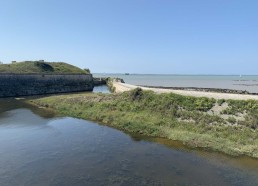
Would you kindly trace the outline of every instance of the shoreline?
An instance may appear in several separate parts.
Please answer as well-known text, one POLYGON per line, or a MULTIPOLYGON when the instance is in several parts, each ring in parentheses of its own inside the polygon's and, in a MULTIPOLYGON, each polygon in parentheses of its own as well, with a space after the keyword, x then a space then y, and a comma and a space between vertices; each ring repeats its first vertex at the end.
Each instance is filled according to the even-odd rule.
POLYGON ((258 95, 258 93, 251 93, 247 91, 239 90, 230 89, 214 88, 209 88, 193 87, 174 87, 158 86, 141 85, 137 85, 137 86, 149 88, 163 89, 174 90, 180 90, 195 91, 204 92, 221 93, 228 93, 233 94, 250 95, 258 95))
MULTIPOLYGON (((127 92, 130 87, 121 86, 124 92, 112 94, 87 93, 64 95, 58 95, 40 98, 30 99, 28 103, 43 107, 52 109, 62 116, 69 116, 98 122, 108 126, 116 128, 122 131, 153 137, 159 137, 181 142, 186 145, 195 148, 200 148, 209 149, 231 155, 237 156, 246 155, 254 158, 258 158, 258 137, 257 139, 258 126, 257 122, 258 116, 258 102, 254 100, 219 100, 203 97, 186 96, 172 93, 164 94, 158 94, 151 91, 146 91, 138 88, 127 92)), ((116 88, 110 87, 114 90, 116 88)))
POLYGON ((121 93, 127 91, 134 90, 132 89, 140 88, 143 90, 149 90, 159 94, 164 93, 173 93, 185 96, 202 97, 212 98, 214 99, 237 100, 258 100, 258 95, 248 94, 227 93, 213 92, 201 91, 195 90, 177 89, 157 88, 153 88, 142 86, 138 86, 125 83, 118 82, 115 80, 113 80, 112 83, 112 87, 114 88, 114 92, 117 93, 121 93))

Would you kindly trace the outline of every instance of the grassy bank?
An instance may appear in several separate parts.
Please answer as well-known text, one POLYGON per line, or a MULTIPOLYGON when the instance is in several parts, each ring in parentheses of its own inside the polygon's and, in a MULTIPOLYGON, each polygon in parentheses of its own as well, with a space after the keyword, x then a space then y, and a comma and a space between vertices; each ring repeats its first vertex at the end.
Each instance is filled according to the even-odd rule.
POLYGON ((38 73, 57 74, 89 74, 89 71, 80 69, 80 68, 74 66, 63 62, 51 62, 33 61, 26 61, 22 62, 14 62, 10 64, 0 64, 0 73, 25 73, 38 73))
POLYGON ((257 127, 258 119, 258 102, 254 101, 246 101, 220 100, 182 96, 174 94, 156 94, 150 91, 143 91, 139 88, 129 92, 125 92, 121 94, 90 94, 88 93, 82 94, 62 95, 30 100, 31 103, 40 106, 51 108, 55 110, 61 115, 76 117, 95 121, 126 131, 134 133, 139 133, 144 135, 162 137, 174 140, 178 140, 193 147, 203 147, 233 155, 246 155, 258 158, 258 131, 257 127))

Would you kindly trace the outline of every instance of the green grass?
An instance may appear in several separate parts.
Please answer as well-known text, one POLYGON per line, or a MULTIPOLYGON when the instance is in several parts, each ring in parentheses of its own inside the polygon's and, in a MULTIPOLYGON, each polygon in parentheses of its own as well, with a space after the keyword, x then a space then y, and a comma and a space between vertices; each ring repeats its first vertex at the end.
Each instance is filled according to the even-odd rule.
POLYGON ((49 62, 31 61, 27 61, 23 62, 18 62, 10 64, 0 64, 0 73, 16 73, 20 74, 27 73, 37 73, 56 74, 88 74, 89 72, 90 71, 86 71, 74 66, 63 62, 49 62))
POLYGON ((227 122, 235 122, 234 118, 224 119, 218 115, 211 115, 207 113, 216 103, 218 100, 206 98, 199 98, 174 94, 156 94, 150 91, 144 91, 138 89, 120 94, 80 94, 62 95, 30 100, 30 103, 54 109, 61 115, 86 119, 95 121, 117 128, 121 130, 144 135, 156 137, 161 137, 181 141, 190 146, 197 147, 201 147, 223 152, 232 155, 246 155, 258 158, 258 129, 255 127, 257 124, 256 116, 252 113, 258 113, 257 107, 253 106, 257 102, 249 101, 243 101, 242 104, 229 100, 230 108, 242 110, 248 108, 245 120, 240 122, 236 125, 231 125, 227 122))

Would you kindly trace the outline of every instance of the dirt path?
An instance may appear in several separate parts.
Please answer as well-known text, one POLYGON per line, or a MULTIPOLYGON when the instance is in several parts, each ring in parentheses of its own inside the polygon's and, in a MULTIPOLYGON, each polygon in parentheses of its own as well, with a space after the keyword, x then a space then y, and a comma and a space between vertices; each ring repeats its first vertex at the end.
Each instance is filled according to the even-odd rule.
POLYGON ((117 82, 113 82, 113 86, 117 89, 115 89, 117 94, 118 93, 131 90, 136 88, 139 87, 143 89, 144 90, 149 90, 153 91, 157 93, 173 93, 182 95, 187 96, 201 97, 205 97, 219 99, 224 99, 243 100, 247 100, 249 99, 258 100, 258 95, 252 95, 234 94, 224 93, 206 92, 198 91, 180 90, 165 89, 157 88, 150 88, 132 85, 124 83, 117 82))

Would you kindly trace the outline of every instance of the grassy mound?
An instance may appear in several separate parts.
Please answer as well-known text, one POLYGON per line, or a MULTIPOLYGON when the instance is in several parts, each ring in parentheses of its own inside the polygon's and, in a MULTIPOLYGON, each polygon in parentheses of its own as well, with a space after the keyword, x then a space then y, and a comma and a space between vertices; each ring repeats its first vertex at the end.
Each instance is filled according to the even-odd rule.
POLYGON ((72 65, 62 62, 52 62, 32 61, 25 61, 23 62, 18 62, 10 64, 0 64, 0 73, 17 73, 21 74, 25 73, 36 73, 55 74, 86 74, 90 73, 86 71, 72 65))
POLYGON ((174 94, 156 94, 150 91, 142 91, 140 88, 135 90, 118 94, 76 94, 52 96, 44 98, 31 100, 32 103, 41 106, 51 108, 55 110, 62 115, 92 120, 126 131, 151 136, 162 137, 174 140, 179 140, 190 146, 207 148, 233 155, 246 155, 258 158, 258 115, 253 113, 258 113, 258 102, 250 100, 248 101, 234 101, 232 100, 224 101, 206 98, 199 98, 174 94), (220 112, 217 111, 211 112, 215 108, 221 108, 220 112), (240 117, 238 113, 245 113, 240 117))

